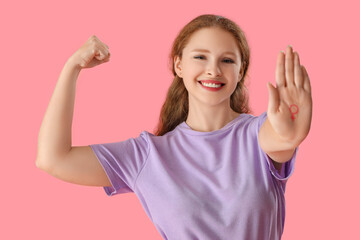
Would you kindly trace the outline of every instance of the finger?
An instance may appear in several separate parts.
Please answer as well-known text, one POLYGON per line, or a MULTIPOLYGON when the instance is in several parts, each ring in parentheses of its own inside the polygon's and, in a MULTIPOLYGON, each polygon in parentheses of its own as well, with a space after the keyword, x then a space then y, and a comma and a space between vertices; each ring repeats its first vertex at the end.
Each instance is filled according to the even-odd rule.
POLYGON ((273 86, 270 82, 268 82, 267 87, 268 87, 269 95, 268 112, 274 113, 274 114, 278 111, 280 102, 278 89, 273 86))
POLYGON ((311 94, 311 86, 309 77, 305 67, 304 66, 300 66, 302 67, 303 75, 305 76, 304 79, 304 89, 311 94))
POLYGON ((281 87, 285 87, 285 67, 284 63, 285 59, 284 52, 282 51, 280 51, 278 55, 277 62, 277 64, 275 74, 277 88, 281 87))
POLYGON ((109 50, 106 45, 102 48, 103 50, 103 51, 105 58, 108 56, 109 52, 109 50))
POLYGON ((104 62, 108 62, 110 59, 110 53, 108 53, 108 55, 104 57, 103 57, 101 61, 104 62))
POLYGON ((106 54, 102 53, 99 49, 95 55, 95 58, 100 61, 104 59, 105 55, 106 54))
POLYGON ((288 45, 286 50, 285 61, 285 67, 286 85, 287 87, 296 85, 295 84, 294 81, 294 72, 293 51, 291 46, 289 45, 288 45))
POLYGON ((107 57, 109 52, 108 51, 105 47, 106 46, 100 46, 96 54, 95 58, 98 60, 103 60, 107 57))
POLYGON ((108 57, 107 55, 103 60, 104 62, 108 62, 110 59, 110 53, 108 53, 108 57))
POLYGON ((302 88, 303 86, 304 81, 303 78, 302 70, 301 68, 299 56, 297 52, 294 52, 294 65, 295 77, 295 84, 298 88, 302 88))

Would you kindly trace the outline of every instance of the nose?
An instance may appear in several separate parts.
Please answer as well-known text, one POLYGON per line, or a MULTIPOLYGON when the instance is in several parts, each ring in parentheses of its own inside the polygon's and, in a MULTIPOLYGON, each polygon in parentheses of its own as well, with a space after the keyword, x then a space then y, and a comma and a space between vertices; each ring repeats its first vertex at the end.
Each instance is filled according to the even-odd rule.
POLYGON ((212 61, 214 62, 209 61, 209 64, 207 66, 207 74, 210 76, 217 77, 221 76, 221 70, 216 62, 212 61))

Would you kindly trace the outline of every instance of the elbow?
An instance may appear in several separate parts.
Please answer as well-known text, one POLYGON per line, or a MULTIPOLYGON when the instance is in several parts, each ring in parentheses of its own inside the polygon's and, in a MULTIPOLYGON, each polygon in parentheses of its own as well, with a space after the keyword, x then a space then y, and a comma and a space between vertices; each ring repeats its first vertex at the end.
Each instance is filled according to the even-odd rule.
POLYGON ((36 167, 46 172, 51 174, 55 169, 59 162, 64 161, 62 160, 66 158, 66 154, 46 154, 42 152, 38 152, 35 163, 36 167))
POLYGON ((37 168, 42 170, 46 172, 50 172, 52 168, 50 164, 47 162, 43 160, 41 160, 38 158, 37 157, 35 164, 37 168))
POLYGON ((37 168, 42 169, 42 165, 38 159, 36 159, 35 164, 37 168))

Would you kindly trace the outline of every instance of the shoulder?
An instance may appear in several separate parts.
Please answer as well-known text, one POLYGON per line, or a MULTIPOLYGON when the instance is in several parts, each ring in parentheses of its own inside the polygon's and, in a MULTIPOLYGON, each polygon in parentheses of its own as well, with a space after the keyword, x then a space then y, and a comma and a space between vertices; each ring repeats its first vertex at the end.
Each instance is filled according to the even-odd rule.
POLYGON ((266 111, 264 112, 258 116, 256 116, 252 114, 245 113, 241 114, 241 116, 238 121, 235 125, 236 126, 240 128, 243 128, 250 131, 257 132, 258 132, 260 128, 265 121, 267 117, 267 113, 266 111))

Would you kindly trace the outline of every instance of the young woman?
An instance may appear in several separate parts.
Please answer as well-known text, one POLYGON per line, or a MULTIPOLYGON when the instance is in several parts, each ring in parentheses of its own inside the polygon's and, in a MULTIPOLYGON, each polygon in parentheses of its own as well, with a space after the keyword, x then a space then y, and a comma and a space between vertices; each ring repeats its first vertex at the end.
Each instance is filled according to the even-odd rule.
POLYGON ((295 160, 299 145, 306 137, 310 129, 312 109, 310 80, 304 66, 300 65, 299 55, 289 46, 278 55, 276 71, 276 89, 268 82, 269 102, 267 111, 256 117, 250 114, 246 88, 244 83, 249 64, 249 48, 244 34, 236 23, 224 17, 209 14, 196 17, 181 30, 174 42, 170 56, 171 70, 175 76, 161 111, 159 124, 155 135, 144 130, 138 137, 119 142, 76 146, 71 146, 71 128, 76 80, 81 69, 90 68, 108 61, 110 57, 109 48, 95 36, 90 37, 86 43, 69 58, 62 71, 43 121, 39 134, 37 166, 60 179, 77 184, 103 187, 108 196, 122 193, 135 192, 148 216, 164 239, 280 239, 283 231, 285 216, 285 204, 284 193, 287 180, 293 172, 295 160))

